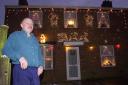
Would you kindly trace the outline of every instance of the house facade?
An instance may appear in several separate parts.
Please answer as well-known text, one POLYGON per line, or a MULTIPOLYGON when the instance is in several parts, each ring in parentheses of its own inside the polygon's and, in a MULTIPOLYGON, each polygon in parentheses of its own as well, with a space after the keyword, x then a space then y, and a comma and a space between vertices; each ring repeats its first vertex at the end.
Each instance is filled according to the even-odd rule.
POLYGON ((42 52, 45 58, 45 66, 44 64, 45 69, 44 74, 41 75, 41 82, 45 84, 56 83, 62 84, 67 83, 85 80, 90 79, 108 78, 119 77, 126 77, 128 69, 126 67, 128 64, 127 62, 128 56, 127 52, 128 48, 128 13, 128 9, 114 8, 73 8, 75 7, 70 8, 48 7, 26 7, 6 6, 5 24, 9 26, 9 30, 8 35, 13 32, 21 29, 20 27, 20 23, 23 18, 28 17, 32 18, 34 22, 34 29, 33 33, 35 34, 38 39, 42 49, 42 52))

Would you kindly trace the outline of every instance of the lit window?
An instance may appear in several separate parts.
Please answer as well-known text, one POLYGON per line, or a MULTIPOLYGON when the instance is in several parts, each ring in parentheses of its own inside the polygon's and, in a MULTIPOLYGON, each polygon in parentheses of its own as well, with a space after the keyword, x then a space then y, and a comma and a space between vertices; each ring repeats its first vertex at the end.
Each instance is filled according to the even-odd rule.
POLYGON ((100 50, 101 62, 101 66, 104 67, 112 67, 116 66, 115 58, 114 53, 114 47, 111 45, 102 45, 101 47, 100 45, 100 50))
POLYGON ((64 11, 64 27, 67 28, 77 28, 77 11, 64 11))
POLYGON ((33 20, 34 24, 34 28, 42 28, 42 22, 43 18, 42 14, 43 14, 41 10, 36 10, 32 11, 29 11, 29 17, 33 20))

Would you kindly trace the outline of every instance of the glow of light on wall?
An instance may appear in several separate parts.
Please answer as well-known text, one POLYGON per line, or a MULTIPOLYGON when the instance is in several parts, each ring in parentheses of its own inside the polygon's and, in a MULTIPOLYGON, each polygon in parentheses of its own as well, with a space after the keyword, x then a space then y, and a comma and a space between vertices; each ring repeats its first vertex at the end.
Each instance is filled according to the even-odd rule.
POLYGON ((94 46, 89 46, 89 50, 92 50, 90 51, 94 50, 94 46))
POLYGON ((65 47, 66 51, 66 52, 72 48, 68 46, 65 47))

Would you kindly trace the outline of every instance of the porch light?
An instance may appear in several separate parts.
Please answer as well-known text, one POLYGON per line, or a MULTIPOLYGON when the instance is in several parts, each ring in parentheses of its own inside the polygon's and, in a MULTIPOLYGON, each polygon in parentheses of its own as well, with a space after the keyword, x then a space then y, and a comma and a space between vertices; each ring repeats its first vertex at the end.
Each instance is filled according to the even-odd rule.
POLYGON ((90 46, 89 49, 90 50, 92 51, 94 48, 94 46, 90 46))

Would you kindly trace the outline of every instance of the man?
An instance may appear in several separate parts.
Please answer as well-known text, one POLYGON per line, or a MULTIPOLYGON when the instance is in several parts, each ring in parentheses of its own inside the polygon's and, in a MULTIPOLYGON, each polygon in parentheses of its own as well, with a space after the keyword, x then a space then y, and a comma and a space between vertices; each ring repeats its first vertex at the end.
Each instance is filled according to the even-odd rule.
POLYGON ((13 72, 13 85, 40 85, 39 76, 42 74, 43 70, 43 66, 44 60, 42 55, 40 46, 36 38, 32 33, 33 29, 33 23, 32 19, 28 18, 26 18, 21 22, 21 26, 22 30, 20 31, 13 32, 9 37, 2 51, 4 55, 6 55, 11 59, 12 63, 13 65, 14 63, 13 72))

